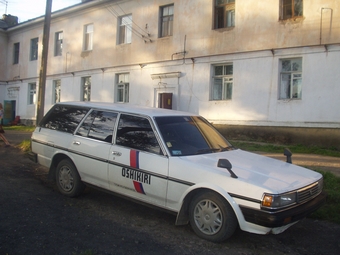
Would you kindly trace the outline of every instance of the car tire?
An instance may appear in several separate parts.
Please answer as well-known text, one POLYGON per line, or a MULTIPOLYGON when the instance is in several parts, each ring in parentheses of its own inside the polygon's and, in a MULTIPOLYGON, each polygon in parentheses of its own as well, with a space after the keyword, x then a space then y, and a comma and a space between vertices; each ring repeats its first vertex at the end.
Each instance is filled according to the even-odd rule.
POLYGON ((84 191, 85 187, 84 183, 82 182, 78 172, 72 161, 68 159, 64 159, 59 162, 56 169, 56 183, 59 190, 62 194, 67 196, 70 197, 74 197, 78 196, 84 191))
POLYGON ((194 198, 191 203, 189 209, 190 224, 195 233, 200 237, 209 241, 216 242, 221 242, 227 239, 232 236, 238 226, 238 222, 234 212, 232 208, 228 202, 222 197, 216 193, 211 191, 201 193, 194 198))

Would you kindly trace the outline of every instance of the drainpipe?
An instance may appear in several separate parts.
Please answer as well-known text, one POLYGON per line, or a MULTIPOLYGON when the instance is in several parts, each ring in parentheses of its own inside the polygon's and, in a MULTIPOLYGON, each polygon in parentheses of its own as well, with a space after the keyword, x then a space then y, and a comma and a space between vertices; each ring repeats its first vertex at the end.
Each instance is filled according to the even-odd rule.
POLYGON ((331 22, 332 24, 333 9, 331 8, 321 8, 321 12, 320 25, 320 46, 322 43, 322 22, 323 14, 323 10, 331 10, 331 22))

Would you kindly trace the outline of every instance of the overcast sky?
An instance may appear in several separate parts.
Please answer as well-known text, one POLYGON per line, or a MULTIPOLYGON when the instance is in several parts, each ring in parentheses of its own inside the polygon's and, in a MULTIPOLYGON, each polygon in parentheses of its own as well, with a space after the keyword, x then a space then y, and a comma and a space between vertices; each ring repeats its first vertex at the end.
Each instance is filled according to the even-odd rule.
MULTIPOLYGON (((2 14, 9 14, 18 17, 19 22, 23 22, 43 15, 45 14, 46 4, 46 0, 0 0, 0 17, 2 17, 2 14), (7 3, 7 13, 6 10, 6 1, 7 3)), ((52 12, 70 6, 77 4, 81 2, 81 0, 52 0, 52 12)))

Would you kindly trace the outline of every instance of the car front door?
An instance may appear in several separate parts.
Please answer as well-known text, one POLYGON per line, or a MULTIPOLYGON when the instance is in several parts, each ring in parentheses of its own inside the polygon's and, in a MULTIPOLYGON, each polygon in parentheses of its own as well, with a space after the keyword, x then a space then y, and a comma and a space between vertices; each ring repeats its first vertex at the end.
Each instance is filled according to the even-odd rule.
POLYGON ((139 200, 159 206, 165 206, 166 193, 167 189, 168 171, 168 157, 164 155, 150 119, 144 117, 127 114, 121 114, 119 119, 115 141, 110 150, 109 159, 109 181, 110 189, 114 191, 139 200))

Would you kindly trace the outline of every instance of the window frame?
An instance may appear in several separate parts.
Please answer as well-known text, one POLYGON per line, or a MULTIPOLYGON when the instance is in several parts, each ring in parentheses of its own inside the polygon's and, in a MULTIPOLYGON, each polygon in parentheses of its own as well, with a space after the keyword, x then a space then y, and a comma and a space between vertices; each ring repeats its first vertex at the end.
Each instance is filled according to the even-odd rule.
POLYGON ((117 128, 115 140, 115 145, 125 147, 131 149, 137 150, 143 152, 159 155, 163 155, 160 142, 152 122, 149 117, 145 116, 136 115, 128 113, 121 113, 118 120, 117 124, 117 128), (132 137, 136 139, 128 141, 129 137, 132 137))
POLYGON ((236 0, 214 0, 214 29, 231 29, 235 27, 235 4, 236 0))
POLYGON ((129 78, 130 74, 128 73, 119 73, 121 74, 116 74, 117 79, 116 90, 116 102, 119 103, 129 103, 129 93, 130 87, 129 78), (123 90, 122 91, 122 92, 119 91, 123 90))
MULTIPOLYGON (((303 70, 303 61, 302 57, 295 57, 291 58, 285 58, 278 60, 281 62, 279 63, 280 69, 279 76, 279 80, 278 99, 281 100, 301 100, 302 98, 302 92, 303 70), (294 60, 300 60, 297 62, 300 62, 301 66, 298 70, 283 70, 283 61, 289 61, 294 62, 294 60), (285 81, 287 81, 287 79, 283 79, 284 76, 290 78, 288 79, 289 83, 285 85, 285 81), (297 96, 294 95, 296 94, 297 96)), ((290 63, 291 68, 289 69, 294 69, 294 63, 290 63)))
POLYGON ((92 51, 93 49, 93 41, 94 27, 93 23, 89 24, 84 25, 84 30, 83 47, 83 51, 92 51))
POLYGON ((280 0, 280 20, 286 20, 299 18, 303 17, 303 0, 280 0), (296 7, 299 3, 296 2, 300 2, 301 6, 301 13, 296 15, 297 8, 296 7), (292 8, 290 9, 291 13, 290 15, 286 13, 289 11, 289 6, 292 8))
POLYGON ((126 15, 119 17, 118 26, 118 40, 117 44, 121 45, 122 44, 128 44, 132 42, 132 14, 127 14, 129 15, 126 15), (127 21, 127 22, 124 21, 128 20, 127 21))
POLYGON ((55 43, 54 56, 62 56, 62 52, 63 40, 63 31, 60 31, 55 33, 55 43), (61 34, 61 38, 60 40, 60 36, 61 34))
POLYGON ((43 118, 39 124, 39 127, 41 127, 59 131, 62 132, 73 134, 76 130, 79 125, 91 109, 87 107, 63 105, 57 104, 53 106, 43 118))
POLYGON ((32 38, 30 41, 30 61, 33 61, 38 60, 38 47, 39 39, 37 36, 36 38, 32 38))
POLYGON ((212 65, 212 81, 210 93, 210 101, 221 101, 232 100, 233 89, 234 85, 233 68, 233 63, 226 63, 222 64, 216 64, 212 65), (218 90, 216 95, 215 89, 217 84, 216 82, 217 80, 221 80, 221 90, 218 94, 218 90), (216 68, 218 67, 222 67, 222 73, 220 74, 216 74, 216 68), (227 67, 231 67, 231 72, 233 73, 227 73, 227 67))
POLYGON ((36 102, 37 90, 37 86, 36 82, 32 82, 28 83, 28 105, 34 105, 36 102))
POLYGON ((91 101, 91 76, 81 77, 81 85, 82 83, 81 90, 81 97, 80 101, 85 101, 83 102, 91 101))
POLYGON ((61 96, 61 80, 59 79, 55 80, 53 80, 53 84, 52 99, 53 100, 52 103, 54 103, 54 104, 58 102, 60 102, 61 96))
POLYGON ((173 32, 174 14, 174 4, 169 4, 167 5, 161 6, 159 10, 159 38, 161 38, 173 36, 173 32), (164 15, 164 11, 167 9, 168 9, 168 14, 166 15, 164 15), (169 8, 171 7, 172 11, 172 15, 169 8))
POLYGON ((16 43, 14 43, 13 46, 13 65, 18 64, 19 64, 19 60, 20 48, 20 43, 18 42, 16 43))
POLYGON ((117 121, 118 117, 118 112, 109 110, 92 110, 85 118, 81 123, 81 124, 77 129, 76 135, 89 138, 95 140, 108 143, 112 143, 113 139, 113 133, 116 126, 117 121), (105 125, 108 123, 112 123, 112 125, 105 125))

